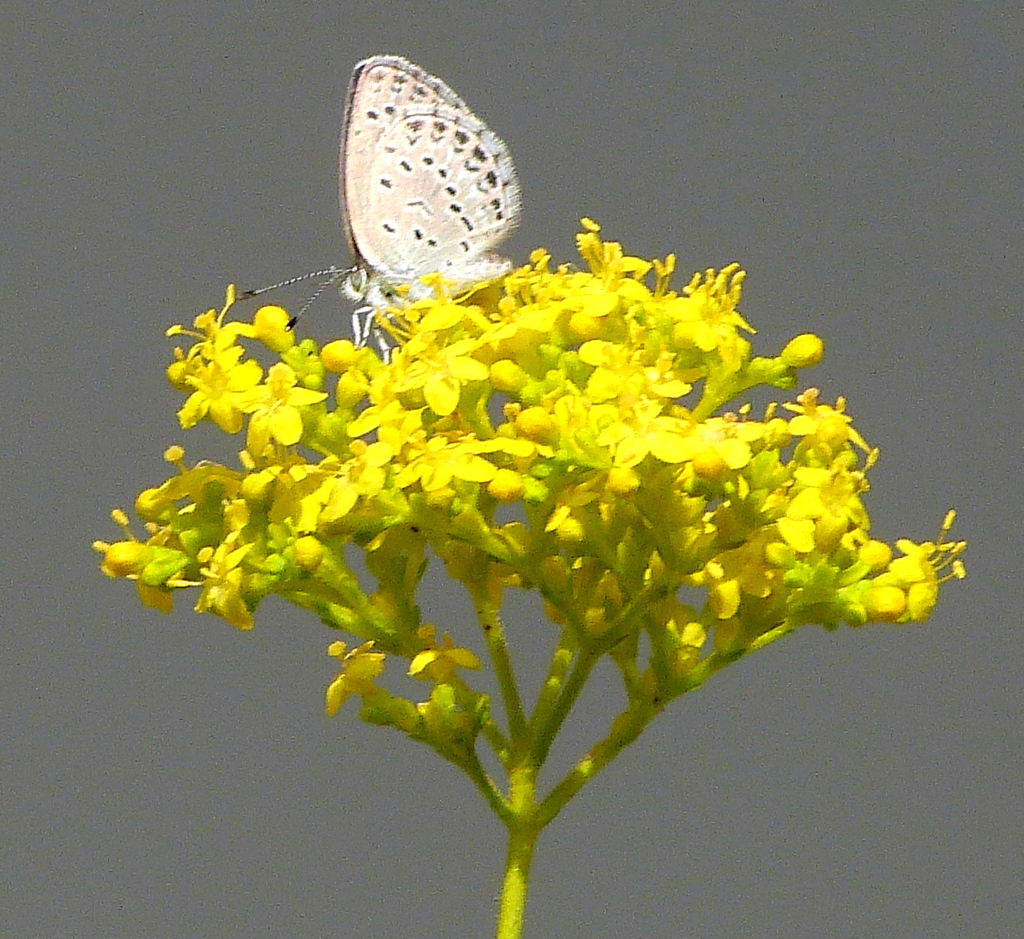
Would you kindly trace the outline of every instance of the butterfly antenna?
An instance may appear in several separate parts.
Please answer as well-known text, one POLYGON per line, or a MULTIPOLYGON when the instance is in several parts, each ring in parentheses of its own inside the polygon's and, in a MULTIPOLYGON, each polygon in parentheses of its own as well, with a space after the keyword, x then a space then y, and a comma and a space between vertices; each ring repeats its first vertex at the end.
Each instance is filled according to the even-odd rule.
MULTIPOLYGON (((306 299, 301 306, 296 314, 292 316, 287 325, 288 329, 293 329, 300 318, 319 298, 325 289, 337 283, 341 276, 349 272, 342 270, 329 271, 321 272, 321 274, 332 274, 330 278, 319 285, 313 294, 306 299)), ((311 277, 319 275, 308 275, 311 277)))
POLYGON ((344 275, 348 273, 348 269, 341 269, 333 267, 331 268, 309 273, 295 277, 261 288, 242 291, 237 294, 237 299, 241 300, 254 298, 268 292, 293 285, 313 278, 329 276, 330 280, 318 290, 316 296, 322 291, 323 287, 336 282, 344 275))

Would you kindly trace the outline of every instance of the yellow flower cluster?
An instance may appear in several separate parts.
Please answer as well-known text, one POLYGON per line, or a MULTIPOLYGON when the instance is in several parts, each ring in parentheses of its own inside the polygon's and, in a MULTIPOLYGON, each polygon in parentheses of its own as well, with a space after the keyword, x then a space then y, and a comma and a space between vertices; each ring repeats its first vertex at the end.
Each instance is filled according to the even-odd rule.
POLYGON ((247 629, 262 598, 276 593, 360 640, 358 647, 331 646, 343 672, 327 694, 332 713, 351 694, 361 695, 366 718, 400 727, 450 755, 466 752, 474 732, 489 732, 487 698, 469 688, 461 671, 481 666, 476 657, 422 620, 416 592, 432 556, 471 596, 503 687, 504 628, 499 616, 505 590, 538 590, 567 657, 612 657, 630 699, 662 703, 698 684, 715 669, 803 624, 901 623, 928 618, 942 581, 962 574, 962 544, 946 541, 950 515, 936 543, 897 542, 902 558, 871 537, 863 497, 875 455, 853 427, 842 400, 826 405, 812 388, 754 418, 741 396, 754 386, 794 389, 798 370, 818 363, 824 348, 816 335, 797 336, 776 357, 755 357, 738 307, 744 274, 736 265, 695 276, 681 291, 669 289, 675 259, 648 263, 599 238, 597 226, 586 220, 577 244, 587 269, 557 268, 542 250, 498 284, 456 301, 436 279, 436 296, 378 317, 396 343, 389 361, 348 341, 295 341, 284 309, 264 306, 249 324, 226 320, 235 298, 171 333, 194 339, 167 370, 173 386, 188 396, 178 415, 183 429, 208 420, 229 434, 247 431, 239 468, 201 461, 189 467, 179 447, 167 453, 177 472, 135 502, 149 538, 100 545, 105 573, 137 579, 143 602, 166 610, 175 589, 200 588, 197 607, 247 629), (430 701, 414 706, 378 687, 387 654, 405 658, 411 674, 433 684, 430 701), (281 358, 267 370, 245 350, 244 341, 261 343, 281 358), (360 551, 370 576, 352 563, 360 551))

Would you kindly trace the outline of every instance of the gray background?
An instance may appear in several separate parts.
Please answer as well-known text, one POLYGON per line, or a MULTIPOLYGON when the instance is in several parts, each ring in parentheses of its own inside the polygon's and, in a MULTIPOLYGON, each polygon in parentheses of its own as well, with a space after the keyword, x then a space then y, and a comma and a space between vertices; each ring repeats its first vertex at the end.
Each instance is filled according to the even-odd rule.
MULTIPOLYGON (((187 600, 169 617, 140 608, 131 589, 99 575, 90 540, 117 537, 107 512, 164 476, 163 447, 183 440, 194 459, 212 452, 216 434, 180 434, 162 372, 171 348, 163 329, 219 302, 228 280, 251 286, 347 259, 336 206, 336 141, 350 69, 369 53, 401 53, 447 80, 512 148, 523 185, 526 218, 507 249, 518 262, 540 244, 567 261, 582 213, 643 257, 677 251, 684 272, 738 260, 749 272, 743 308, 768 352, 806 329, 826 339, 826 362, 805 376, 829 399, 844 393, 861 430, 883 451, 868 502, 879 537, 931 537, 950 504, 961 510, 956 535, 970 539, 969 580, 947 590, 928 625, 830 633, 811 627, 731 669, 674 707, 572 803, 541 840, 528 916, 528 937, 1021 937, 1022 929, 1021 419, 1022 19, 1017 3, 313 3, 25 4, 6 2, 0 15, 2 392, 3 652, 0 682, 0 935, 16 937, 476 937, 492 935, 503 835, 464 777, 397 734, 322 715, 323 688, 335 671, 323 651, 334 634, 282 604, 267 603, 250 634, 190 611, 187 600)), ((543 661, 549 632, 524 614, 509 629, 527 662, 543 661)), ((321 340, 345 328, 348 310, 329 296, 301 327, 321 340)), ((571 742, 583 747, 614 703, 597 694, 571 742)), ((469 626, 465 606, 436 593, 434 612, 458 633, 469 626)))

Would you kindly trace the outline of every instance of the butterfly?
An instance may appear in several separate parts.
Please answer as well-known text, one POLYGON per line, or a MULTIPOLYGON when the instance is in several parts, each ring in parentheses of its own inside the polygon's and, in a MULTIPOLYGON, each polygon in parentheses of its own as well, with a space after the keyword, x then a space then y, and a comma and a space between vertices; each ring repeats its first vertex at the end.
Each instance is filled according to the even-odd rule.
POLYGON ((355 265, 346 269, 331 268, 243 294, 251 296, 312 277, 329 275, 347 299, 360 304, 352 316, 355 343, 364 345, 373 333, 381 344, 386 342, 374 325, 378 310, 428 297, 432 291, 419 278, 438 271, 461 293, 478 283, 496 280, 511 269, 511 262, 492 252, 518 224, 521 214, 520 185, 507 147, 446 83, 400 56, 378 55, 356 64, 349 87, 342 129, 339 166, 339 193, 346 234, 355 265))

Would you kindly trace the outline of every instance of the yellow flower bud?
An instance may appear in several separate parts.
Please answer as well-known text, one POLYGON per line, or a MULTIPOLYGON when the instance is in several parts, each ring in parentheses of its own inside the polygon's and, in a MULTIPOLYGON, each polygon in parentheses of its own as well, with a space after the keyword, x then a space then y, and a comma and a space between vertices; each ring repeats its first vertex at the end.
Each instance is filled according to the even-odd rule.
POLYGON ((279 353, 287 351, 295 344, 295 335, 288 327, 290 320, 288 313, 280 306, 268 305, 257 310, 253 320, 254 332, 254 337, 258 339, 273 351, 279 353))
POLYGON ((323 558, 324 546, 319 539, 308 534, 295 540, 294 547, 295 564, 302 569, 310 572, 314 571, 320 564, 323 558))
POLYGON ((903 590, 894 586, 880 586, 867 589, 864 598, 864 605, 870 621, 895 622, 903 615, 907 605, 907 597, 903 590))
POLYGON ((543 407, 530 407, 519 413, 515 419, 515 425, 518 432, 528 439, 540 442, 548 442, 554 437, 556 430, 556 425, 550 414, 543 407))
POLYGON ((366 397, 369 387, 369 383, 364 373, 355 368, 348 368, 338 379, 335 394, 338 406, 344 408, 352 408, 366 397))
POLYGON ((719 480, 728 474, 729 470, 725 461, 716 448, 706 447, 693 457, 692 464, 694 472, 701 478, 711 480, 719 480))
POLYGON ((261 505, 268 499, 273 488, 275 477, 270 472, 258 472, 246 476, 241 483, 240 492, 241 497, 250 504, 261 505))
POLYGON ((344 339, 335 341, 325 344, 320 352, 321 362, 327 370, 339 374, 344 373, 357 359, 357 349, 350 340, 344 339))
POLYGON ((802 368, 816 366, 821 360, 824 353, 824 344, 818 336, 809 333, 796 336, 786 345, 781 354, 782 361, 788 366, 794 368, 802 368))
POLYGON ((102 566, 103 572, 112 577, 123 577, 138 573, 144 565, 150 552, 146 545, 136 541, 122 541, 108 546, 105 551, 102 566))
POLYGON ((883 542, 872 540, 859 547, 859 559, 873 570, 878 571, 883 570, 890 562, 892 558, 892 549, 883 542))
POLYGON ((501 502, 513 502, 520 498, 524 490, 524 481, 521 474, 506 468, 498 469, 487 485, 487 491, 491 496, 501 502))
POLYGON ((491 381, 495 388, 509 394, 518 394, 530 379, 528 374, 515 362, 507 358, 496 360, 490 367, 490 375, 491 381))

